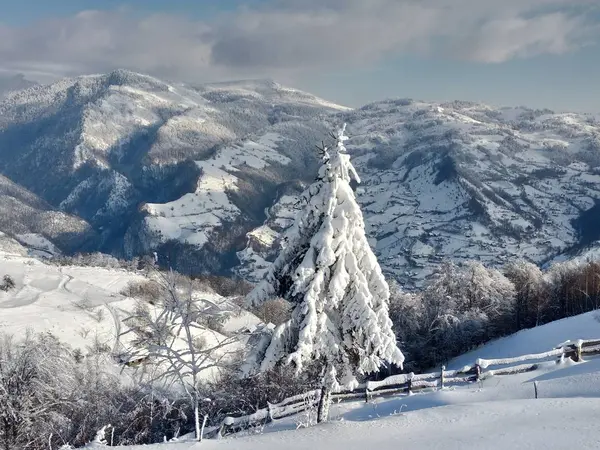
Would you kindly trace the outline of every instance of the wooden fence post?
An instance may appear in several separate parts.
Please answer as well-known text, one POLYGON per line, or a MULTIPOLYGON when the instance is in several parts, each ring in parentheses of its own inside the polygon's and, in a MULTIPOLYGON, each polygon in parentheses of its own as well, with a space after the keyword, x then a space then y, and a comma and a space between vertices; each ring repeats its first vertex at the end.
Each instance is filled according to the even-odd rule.
POLYGON ((563 346, 561 350, 562 350, 562 352, 556 362, 558 364, 560 364, 564 362, 566 348, 563 346))
POLYGON ((226 427, 225 421, 223 421, 220 426, 217 434, 217 438, 219 439, 223 437, 226 427))
POLYGON ((475 364, 476 380, 477 382, 481 381, 481 366, 477 363, 475 364))
MULTIPOLYGON (((485 370, 490 366, 499 365, 511 365, 508 370, 504 369, 499 369, 495 371, 498 375, 518 373, 535 369, 539 364, 522 365, 526 368, 512 365, 523 361, 554 358, 559 353, 562 361, 566 357, 573 358, 577 361, 583 361, 583 349, 585 345, 586 353, 597 354, 600 340, 590 341, 571 341, 556 348, 551 352, 521 357, 509 358, 505 360, 493 360, 477 359, 473 365, 454 371, 449 371, 449 379, 445 378, 446 366, 441 366, 440 372, 416 375, 411 372, 398 379, 391 380, 386 389, 377 392, 377 388, 386 387, 386 383, 371 383, 373 390, 368 389, 371 382, 367 382, 364 393, 364 398, 367 403, 375 396, 385 393, 396 393, 404 391, 409 395, 413 394, 413 390, 435 385, 428 380, 440 380, 439 385, 440 389, 444 389, 447 382, 451 385, 465 381, 472 382, 474 377, 483 389, 484 376, 494 372, 485 370), (418 379, 416 387, 414 383, 418 379)), ((321 389, 302 394, 305 398, 304 406, 314 408, 315 402, 318 406, 317 417, 317 423, 327 422, 333 394, 330 383, 324 383, 321 389), (306 397, 310 393, 310 404, 306 404, 306 397), (316 395, 320 395, 318 402, 316 395)), ((251 422, 253 415, 234 418, 226 416, 219 427, 209 432, 208 436, 219 438, 227 434, 247 428, 257 422, 251 422)), ((265 423, 274 420, 274 415, 287 417, 304 410, 297 407, 298 400, 295 396, 286 399, 278 405, 268 403, 266 412, 265 423)), ((539 386, 536 380, 534 384, 534 397, 539 399, 539 386)), ((342 394, 342 398, 361 398, 358 390, 354 395, 342 394)), ((264 417, 264 408, 261 412, 261 417, 264 417)))

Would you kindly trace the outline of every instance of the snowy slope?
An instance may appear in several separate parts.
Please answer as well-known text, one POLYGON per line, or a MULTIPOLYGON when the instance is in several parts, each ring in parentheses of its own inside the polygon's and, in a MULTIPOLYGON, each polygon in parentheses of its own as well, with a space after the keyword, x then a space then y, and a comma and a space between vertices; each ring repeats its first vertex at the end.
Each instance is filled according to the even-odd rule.
POLYGON ((534 354, 548 351, 568 340, 575 341, 579 339, 596 339, 600 337, 600 315, 598 311, 588 313, 556 321, 534 328, 520 331, 512 335, 494 341, 454 359, 447 367, 451 370, 473 364, 477 358, 490 359, 508 357, 514 357, 526 354, 534 354))
MULTIPOLYGON (((54 266, 24 255, 25 251, 16 251, 18 247, 3 242, 0 252, 0 276, 9 275, 15 282, 15 289, 5 292, 0 291, 0 332, 22 338, 28 330, 35 332, 49 332, 74 348, 79 348, 85 354, 101 347, 108 351, 119 350, 116 346, 117 329, 124 330, 124 326, 117 327, 118 322, 129 315, 135 305, 136 300, 120 294, 130 282, 143 282, 149 280, 142 274, 124 270, 74 266, 54 266)), ((223 312, 232 311, 231 317, 223 324, 223 333, 233 333, 245 328, 253 328, 260 322, 258 318, 244 310, 239 311, 229 300, 211 292, 195 292, 196 298, 223 312)), ((198 334, 209 343, 224 340, 225 336, 214 330, 204 330, 198 334)), ((242 339, 236 346, 245 345, 242 339)), ((121 344, 127 345, 126 340, 121 340, 121 344)), ((211 376, 208 370, 203 376, 211 376)))
MULTIPOLYGON (((596 357, 581 363, 566 362, 561 364, 550 363, 533 372, 506 376, 494 376, 479 384, 405 396, 379 397, 367 403, 360 401, 332 405, 329 423, 304 429, 309 417, 305 414, 279 420, 260 429, 219 440, 210 440, 197 445, 186 441, 152 446, 152 448, 169 450, 195 448, 222 449, 304 449, 308 448, 342 450, 371 448, 395 450, 399 446, 418 449, 487 449, 492 450, 545 448, 550 450, 571 448, 594 449, 600 445, 595 417, 600 400, 600 358, 596 357), (534 399, 533 381, 538 383, 539 399, 534 399)), ((548 349, 565 336, 600 336, 597 331, 600 325, 590 314, 585 314, 514 335, 481 348, 476 353, 478 357, 508 356, 517 352, 536 351, 548 349)), ((466 360, 473 363, 473 354, 468 354, 457 359, 456 363, 466 360)))
MULTIPOLYGON (((366 448, 375 448, 379 450, 395 450, 401 447, 422 450, 455 450, 476 449, 480 450, 533 449, 561 450, 574 448, 581 449, 596 449, 600 445, 594 416, 598 406, 598 399, 566 399, 505 401, 491 403, 482 408, 469 404, 427 409, 410 414, 397 413, 395 417, 387 417, 375 420, 342 421, 310 429, 303 429, 221 441, 206 441, 201 444, 185 443, 159 444, 149 448, 176 450, 195 449, 219 450, 223 449, 248 450, 254 449, 273 450, 287 449, 292 450, 316 449, 331 450, 362 450, 366 448)), ((149 447, 126 447, 132 449, 149 447)))
POLYGON ((262 204, 268 205, 274 187, 288 176, 286 165, 294 161, 292 171, 310 166, 313 158, 306 158, 306 152, 326 130, 321 118, 329 113, 348 110, 303 92, 287 88, 270 81, 259 81, 193 86, 165 82, 152 77, 118 69, 110 74, 79 77, 12 93, 0 101, 0 173, 43 199, 54 208, 80 217, 92 225, 101 237, 95 247, 122 255, 145 254, 172 240, 188 245, 190 252, 199 251, 215 231, 232 222, 240 222, 242 229, 236 239, 262 219, 262 204))
POLYGON ((13 278, 16 284, 15 290, 0 293, 0 332, 21 336, 29 329, 36 332, 51 332, 64 341, 83 350, 94 344, 95 338, 112 349, 115 339, 115 327, 111 316, 105 305, 120 307, 133 306, 133 301, 126 299, 118 293, 130 281, 143 278, 122 271, 94 268, 60 267, 50 266, 33 258, 0 253, 0 272, 3 276, 7 274, 13 278))
MULTIPOLYGON (((385 272, 409 284, 418 284, 444 259, 478 259, 489 265, 499 266, 514 258, 525 258, 541 264, 563 253, 594 242, 600 237, 593 227, 599 211, 595 204, 600 198, 600 121, 593 115, 563 114, 524 108, 495 109, 485 105, 463 102, 441 104, 402 100, 391 100, 373 104, 341 115, 339 119, 348 122, 349 149, 363 182, 357 192, 374 247, 385 272)), ((285 205, 290 216, 294 211, 293 205, 275 204, 265 224, 273 226, 285 205)), ((252 259, 264 265, 258 256, 252 259)), ((245 267, 241 273, 253 272, 245 267)))
POLYGON ((80 218, 55 209, 50 205, 34 194, 6 178, 0 175, 0 230, 11 235, 34 251, 40 251, 48 255, 57 254, 61 251, 69 252, 95 248, 97 236, 91 226, 80 218))
POLYGON ((477 386, 377 400, 369 403, 355 402, 332 406, 330 423, 306 428, 295 429, 308 419, 303 415, 279 421, 262 429, 219 440, 211 440, 198 444, 182 442, 154 445, 150 448, 170 450, 196 448, 245 450, 259 448, 267 450, 315 448, 339 450, 373 448, 388 450, 397 449, 399 445, 417 449, 481 449, 492 450, 545 448, 560 450, 570 448, 595 449, 600 443, 596 428, 595 412, 600 400, 600 365, 598 359, 580 364, 568 364, 558 370, 492 378, 481 387, 477 386), (540 399, 533 399, 533 380, 538 382, 540 399))

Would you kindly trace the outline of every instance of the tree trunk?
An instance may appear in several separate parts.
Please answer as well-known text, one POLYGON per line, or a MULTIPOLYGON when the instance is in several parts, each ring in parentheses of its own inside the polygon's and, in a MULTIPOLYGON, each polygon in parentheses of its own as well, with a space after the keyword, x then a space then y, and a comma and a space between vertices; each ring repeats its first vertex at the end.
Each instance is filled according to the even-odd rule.
POLYGON ((203 420, 200 433, 200 437, 199 441, 202 442, 204 431, 208 417, 209 416, 205 414, 203 420))
POLYGON ((317 423, 325 422, 328 420, 330 403, 331 397, 331 392, 330 388, 326 387, 322 387, 321 391, 321 395, 318 407, 317 423))
POLYGON ((196 440, 201 442, 202 438, 202 434, 200 421, 199 406, 199 401, 196 399, 194 403, 195 428, 196 432, 196 440))

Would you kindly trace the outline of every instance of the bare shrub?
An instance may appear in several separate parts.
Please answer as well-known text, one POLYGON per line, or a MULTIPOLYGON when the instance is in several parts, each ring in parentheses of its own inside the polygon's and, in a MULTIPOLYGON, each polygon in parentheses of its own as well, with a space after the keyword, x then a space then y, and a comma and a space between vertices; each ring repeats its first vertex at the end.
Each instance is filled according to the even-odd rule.
POLYGON ((8 275, 4 275, 2 282, 0 285, 0 290, 6 292, 7 292, 14 289, 16 285, 13 279, 10 275, 6 274, 8 275))
POLYGON ((201 389, 203 396, 212 400, 203 405, 203 413, 208 415, 211 424, 217 425, 227 416, 246 415, 251 414, 262 408, 267 407, 268 403, 278 403, 288 397, 300 394, 318 388, 320 365, 314 362, 308 369, 299 375, 295 373, 294 368, 287 366, 280 366, 275 369, 261 373, 251 377, 242 378, 232 371, 226 372, 219 380, 204 384, 201 389))
POLYGON ((47 261, 50 263, 59 266, 65 266, 100 267, 114 269, 138 270, 144 266, 145 260, 137 257, 127 260, 119 259, 111 255, 98 252, 91 253, 79 253, 73 256, 57 256, 47 261))
POLYGON ((177 284, 181 279, 171 272, 162 278, 161 290, 164 294, 154 308, 145 303, 139 302, 129 316, 122 321, 128 328, 119 335, 131 337, 124 356, 130 361, 145 357, 158 368, 157 380, 170 384, 177 384, 186 395, 190 406, 194 413, 194 419, 196 439, 201 441, 201 408, 204 398, 199 389, 202 374, 208 370, 228 370, 235 356, 239 350, 236 344, 239 338, 234 334, 219 337, 207 331, 208 325, 217 326, 222 315, 221 310, 215 311, 214 305, 194 298, 191 289, 183 294, 177 284))
POLYGON ((195 278, 195 280, 208 286, 215 292, 224 297, 230 297, 245 296, 252 290, 254 286, 245 280, 225 277, 212 275, 201 275, 195 278))
POLYGON ((105 316, 104 309, 102 308, 97 308, 99 309, 95 310, 93 314, 91 315, 94 320, 99 323, 100 323, 104 320, 105 316))
POLYGON ((84 312, 89 313, 87 314, 92 313, 94 308, 88 296, 87 295, 83 295, 82 297, 72 302, 72 305, 76 308, 84 312))
POLYGON ((156 304, 164 294, 162 286, 158 282, 151 280, 145 281, 130 281, 127 285, 120 293, 125 296, 144 300, 151 304, 156 304))
POLYGON ((99 355, 104 354, 108 355, 112 349, 105 341, 100 340, 99 336, 96 334, 92 343, 92 344, 87 346, 88 355, 99 355))
POLYGON ((280 298, 268 300, 255 309, 254 314, 262 320, 265 324, 271 323, 275 325, 279 325, 290 319, 292 308, 289 302, 280 298))

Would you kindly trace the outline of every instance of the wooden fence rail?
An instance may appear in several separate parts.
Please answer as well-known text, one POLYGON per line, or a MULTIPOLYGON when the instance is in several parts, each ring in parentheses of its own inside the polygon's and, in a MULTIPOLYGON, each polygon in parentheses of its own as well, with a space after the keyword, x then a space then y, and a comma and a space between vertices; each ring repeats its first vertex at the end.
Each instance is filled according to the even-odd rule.
MULTIPOLYGON (((422 390, 441 389, 447 387, 464 385, 476 382, 495 375, 511 375, 535 370, 543 363, 554 362, 559 363, 569 358, 575 361, 581 361, 584 355, 600 355, 600 339, 568 341, 547 352, 508 358, 486 359, 477 359, 473 365, 456 370, 447 370, 443 367, 439 372, 420 374, 413 373, 394 375, 378 381, 369 381, 360 385, 352 391, 331 393, 331 399, 338 402, 361 399, 367 401, 378 396, 388 396, 400 394, 408 394, 422 390)), ((250 415, 238 417, 226 417, 219 426, 208 429, 204 437, 218 437, 263 425, 272 421, 288 417, 317 408, 321 399, 321 390, 315 390, 287 398, 276 404, 268 404, 267 408, 261 409, 250 415)))

